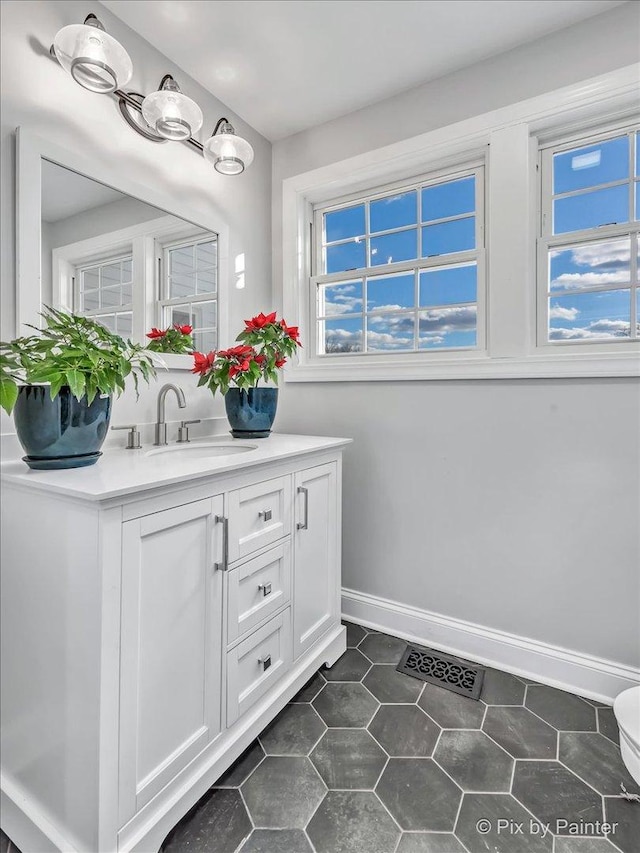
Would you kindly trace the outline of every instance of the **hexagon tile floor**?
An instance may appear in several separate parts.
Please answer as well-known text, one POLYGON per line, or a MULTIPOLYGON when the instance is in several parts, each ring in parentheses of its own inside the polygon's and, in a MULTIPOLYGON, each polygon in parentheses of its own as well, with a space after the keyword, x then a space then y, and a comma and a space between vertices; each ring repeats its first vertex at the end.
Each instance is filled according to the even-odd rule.
MULTIPOLYGON (((161 853, 550 853, 640 853, 640 806, 619 798, 621 782, 629 792, 639 790, 621 762, 615 719, 611 707, 496 670, 488 669, 479 702, 395 672, 406 642, 348 623, 348 651, 332 668, 318 672, 279 716, 166 838, 161 853)), ((5 835, 0 853, 8 851, 5 835)))

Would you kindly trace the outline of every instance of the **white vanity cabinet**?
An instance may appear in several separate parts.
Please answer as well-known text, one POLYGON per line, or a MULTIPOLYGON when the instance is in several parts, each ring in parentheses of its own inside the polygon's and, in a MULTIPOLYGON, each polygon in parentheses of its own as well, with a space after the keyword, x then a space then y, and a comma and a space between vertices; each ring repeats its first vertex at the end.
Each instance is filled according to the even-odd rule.
POLYGON ((256 453, 255 464, 234 465, 229 458, 200 468, 195 461, 179 481, 166 463, 157 466, 157 479, 148 472, 149 457, 119 452, 128 483, 119 489, 107 476, 108 456, 101 462, 103 469, 46 473, 41 477, 25 474, 17 463, 3 467, 2 607, 2 827, 24 851, 74 850, 87 853, 156 852, 167 833, 322 665, 332 665, 347 647, 340 619, 340 553, 341 453, 345 440, 273 435, 256 453), (25 519, 38 519, 39 536, 29 536, 25 519))

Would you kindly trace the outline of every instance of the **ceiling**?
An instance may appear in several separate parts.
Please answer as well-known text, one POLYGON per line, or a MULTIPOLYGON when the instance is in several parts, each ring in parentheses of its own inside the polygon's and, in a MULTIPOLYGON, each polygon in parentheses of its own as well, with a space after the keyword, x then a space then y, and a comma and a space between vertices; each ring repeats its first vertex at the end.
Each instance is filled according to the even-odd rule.
POLYGON ((125 198, 122 193, 77 173, 71 171, 45 160, 42 164, 42 186, 41 211, 42 219, 49 224, 97 207, 125 198))
POLYGON ((371 0, 155 0, 102 0, 103 4, 267 138, 274 141, 365 106, 620 5, 623 0, 371 0))

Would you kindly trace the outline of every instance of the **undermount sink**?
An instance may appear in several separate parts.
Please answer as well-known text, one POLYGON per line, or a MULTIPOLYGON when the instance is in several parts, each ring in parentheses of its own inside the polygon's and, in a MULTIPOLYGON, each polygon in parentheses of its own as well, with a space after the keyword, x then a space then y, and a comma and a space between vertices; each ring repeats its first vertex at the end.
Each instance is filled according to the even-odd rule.
POLYGON ((233 443, 212 443, 208 444, 200 443, 195 444, 187 444, 184 446, 177 446, 163 447, 149 451, 145 455, 149 457, 154 456, 166 456, 172 459, 177 458, 194 459, 229 456, 240 454, 252 451, 256 449, 256 445, 244 445, 233 443))

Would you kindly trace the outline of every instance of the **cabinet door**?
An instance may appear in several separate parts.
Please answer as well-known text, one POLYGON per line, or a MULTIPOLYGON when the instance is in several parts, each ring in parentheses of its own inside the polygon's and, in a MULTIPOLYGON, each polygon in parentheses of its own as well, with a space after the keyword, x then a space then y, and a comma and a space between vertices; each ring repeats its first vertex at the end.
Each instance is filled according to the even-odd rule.
POLYGON ((299 472, 295 477, 294 590, 294 656, 297 657, 309 648, 338 618, 340 591, 339 587, 340 561, 338 528, 337 471, 336 463, 329 463, 299 472))
POLYGON ((120 749, 120 817, 123 822, 132 816, 221 731, 222 574, 213 564, 221 559, 221 526, 215 519, 223 514, 222 496, 177 507, 123 523, 120 749))

